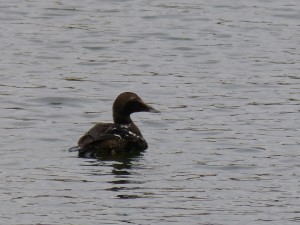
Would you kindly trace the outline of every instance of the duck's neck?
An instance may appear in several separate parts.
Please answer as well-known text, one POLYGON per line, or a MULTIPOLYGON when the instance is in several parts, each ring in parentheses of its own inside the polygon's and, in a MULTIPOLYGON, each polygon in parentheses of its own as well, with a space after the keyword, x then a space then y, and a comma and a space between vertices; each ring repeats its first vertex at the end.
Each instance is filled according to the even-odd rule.
POLYGON ((142 135, 139 129, 134 123, 131 119, 129 114, 129 116, 121 116, 118 114, 113 114, 113 119, 115 124, 123 124, 130 125, 129 128, 131 131, 138 135, 142 136, 142 135))
POLYGON ((130 117, 130 115, 126 116, 115 113, 113 115, 113 119, 115 124, 129 124, 133 123, 133 122, 130 117))

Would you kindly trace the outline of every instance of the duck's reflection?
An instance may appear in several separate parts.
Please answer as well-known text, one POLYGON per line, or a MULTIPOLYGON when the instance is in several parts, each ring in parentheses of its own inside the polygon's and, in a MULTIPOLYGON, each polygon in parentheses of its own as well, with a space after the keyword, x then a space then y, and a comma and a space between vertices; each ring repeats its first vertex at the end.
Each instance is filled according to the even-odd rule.
MULTIPOLYGON (((112 174, 120 175, 121 171, 125 172, 123 175, 127 174, 128 175, 131 173, 128 171, 126 173, 125 170, 129 170, 132 168, 132 162, 140 160, 142 157, 144 152, 139 151, 135 152, 130 151, 132 152, 125 152, 121 154, 111 155, 113 154, 103 154, 99 155, 95 158, 91 158, 87 161, 89 166, 109 166, 113 167, 112 174)), ((87 166, 86 163, 85 166, 87 166)), ((98 170, 101 171, 103 170, 98 170)))
POLYGON ((105 154, 97 155, 97 159, 100 161, 105 162, 116 162, 116 164, 113 164, 115 169, 130 169, 132 164, 132 161, 136 161, 136 160, 140 159, 143 154, 143 152, 139 151, 131 151, 129 152, 121 152, 123 153, 112 155, 114 154, 105 154))
POLYGON ((83 166, 90 166, 94 169, 89 170, 88 174, 95 176, 105 176, 105 179, 99 180, 103 182, 105 180, 104 186, 105 186, 104 190, 115 193, 113 197, 123 199, 135 198, 139 198, 146 197, 139 191, 141 183, 144 183, 136 169, 138 168, 133 165, 139 164, 138 161, 142 160, 144 152, 128 152, 116 155, 102 155, 94 159, 87 160, 83 166))

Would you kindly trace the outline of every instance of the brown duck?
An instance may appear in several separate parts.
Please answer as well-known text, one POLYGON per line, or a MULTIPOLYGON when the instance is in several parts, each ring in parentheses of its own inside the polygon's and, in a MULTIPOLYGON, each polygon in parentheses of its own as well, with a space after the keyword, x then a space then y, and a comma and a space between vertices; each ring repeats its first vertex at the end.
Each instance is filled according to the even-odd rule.
POLYGON ((137 112, 160 112, 143 102, 143 100, 134 93, 130 92, 124 92, 117 97, 113 104, 113 119, 114 123, 98 123, 79 139, 78 145, 69 149, 69 151, 78 151, 78 156, 87 158, 100 157, 104 155, 115 155, 119 153, 134 151, 141 151, 146 150, 148 146, 139 129, 130 118, 130 114, 137 112))

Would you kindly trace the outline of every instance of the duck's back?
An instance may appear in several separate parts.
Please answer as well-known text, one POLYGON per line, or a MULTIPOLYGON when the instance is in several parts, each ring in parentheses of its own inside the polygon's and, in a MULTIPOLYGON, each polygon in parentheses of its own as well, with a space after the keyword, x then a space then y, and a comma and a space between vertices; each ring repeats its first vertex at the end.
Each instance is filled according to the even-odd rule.
POLYGON ((88 131, 85 135, 80 138, 78 142, 78 146, 84 147, 90 144, 94 141, 103 139, 103 135, 106 134, 106 130, 112 126, 114 125, 111 123, 98 123, 88 131))
POLYGON ((103 123, 99 123, 93 127, 83 136, 79 139, 78 144, 79 157, 92 157, 110 154, 115 154, 119 152, 124 152, 133 150, 136 151, 141 151, 147 149, 148 145, 140 133, 139 130, 135 130, 136 126, 133 124, 125 125, 121 124, 103 123))

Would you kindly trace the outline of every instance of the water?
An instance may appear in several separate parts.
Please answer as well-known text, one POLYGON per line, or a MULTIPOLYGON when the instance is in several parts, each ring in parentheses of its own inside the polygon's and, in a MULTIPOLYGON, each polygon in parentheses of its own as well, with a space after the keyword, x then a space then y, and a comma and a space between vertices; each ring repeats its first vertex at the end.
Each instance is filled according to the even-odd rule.
POLYGON ((1 196, 1 224, 12 225, 52 224, 196 224, 207 225, 242 224, 246 225, 259 224, 298 224, 300 220, 299 182, 300 66, 299 38, 300 34, 299 17, 300 4, 297 0, 279 1, 138 1, 134 0, 120 1, 26 1, 2 1, 0 9, 1 30, 0 91, 1 157, 0 162, 1 196), (160 110, 161 114, 140 113, 133 116, 149 145, 149 149, 140 156, 112 161, 101 161, 89 159, 80 159, 65 150, 75 144, 80 136, 97 121, 111 121, 111 106, 116 96, 123 91, 134 91, 154 107, 160 110))

